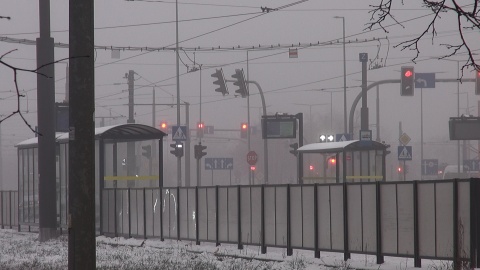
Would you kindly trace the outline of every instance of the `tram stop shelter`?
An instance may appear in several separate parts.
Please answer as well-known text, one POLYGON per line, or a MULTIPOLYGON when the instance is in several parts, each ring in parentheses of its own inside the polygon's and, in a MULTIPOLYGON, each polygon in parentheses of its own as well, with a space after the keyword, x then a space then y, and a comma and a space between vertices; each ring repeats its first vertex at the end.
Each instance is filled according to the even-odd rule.
POLYGON ((334 183, 357 182, 364 182, 385 181, 385 158, 388 153, 387 149, 390 145, 374 141, 367 141, 352 140, 348 141, 317 143, 304 145, 297 150, 299 154, 303 155, 303 164, 299 164, 298 177, 300 183, 334 183))
MULTIPOLYGON (((95 128, 95 193, 96 217, 97 229, 99 225, 100 204, 105 188, 113 188, 118 189, 159 187, 163 186, 163 147, 162 140, 167 134, 158 129, 146 125, 129 123, 95 128)), ((21 142, 16 145, 18 154, 19 220, 19 224, 26 226, 38 226, 39 222, 38 206, 39 202, 38 191, 39 186, 38 169, 38 138, 35 137, 21 142)), ((67 212, 69 160, 68 153, 69 133, 56 133, 56 187, 57 211, 58 223, 61 228, 67 228, 67 212)))

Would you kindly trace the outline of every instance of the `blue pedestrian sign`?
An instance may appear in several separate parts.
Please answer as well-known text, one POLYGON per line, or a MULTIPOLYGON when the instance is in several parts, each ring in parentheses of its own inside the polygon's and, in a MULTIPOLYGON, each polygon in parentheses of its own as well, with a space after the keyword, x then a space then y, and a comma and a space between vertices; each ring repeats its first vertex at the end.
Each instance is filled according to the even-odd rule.
POLYGON ((177 141, 186 141, 187 139, 187 130, 186 126, 172 126, 172 140, 177 141))
POLYGON ((233 170, 233 158, 205 158, 205 170, 233 170))
POLYGON ((424 159, 422 162, 422 175, 438 175, 438 159, 424 159))
POLYGON ((415 88, 435 88, 435 73, 415 73, 415 88))
POLYGON ((398 160, 412 160, 412 146, 398 146, 398 160))
POLYGON ((339 133, 341 134, 336 134, 335 139, 336 142, 347 141, 351 140, 350 135, 351 134, 345 133, 339 133))

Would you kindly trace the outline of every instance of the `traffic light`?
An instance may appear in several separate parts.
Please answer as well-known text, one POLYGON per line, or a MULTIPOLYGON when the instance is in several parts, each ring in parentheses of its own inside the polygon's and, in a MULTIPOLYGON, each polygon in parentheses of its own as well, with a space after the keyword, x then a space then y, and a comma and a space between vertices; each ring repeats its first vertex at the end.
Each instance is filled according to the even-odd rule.
POLYGON ((335 157, 331 157, 330 159, 329 157, 328 163, 329 165, 334 166, 336 165, 336 158, 335 157))
POLYGON ((143 150, 142 155, 149 159, 151 159, 151 145, 144 145, 146 146, 142 146, 142 148, 144 151, 143 150))
POLYGON ((403 167, 402 166, 398 166, 397 168, 397 172, 400 174, 401 173, 403 173, 403 167))
POLYGON ((312 171, 314 170, 314 166, 313 165, 309 165, 309 170, 312 171))
POLYGON ((204 134, 204 129, 205 127, 204 122, 198 122, 197 125, 197 138, 202 138, 204 134))
POLYGON ((159 126, 160 130, 166 133, 167 133, 168 127, 168 126, 167 122, 161 122, 159 126))
POLYGON ((475 72, 476 76, 475 89, 475 93, 476 95, 480 95, 480 70, 476 70, 475 72))
POLYGON ((246 139, 248 135, 248 124, 246 123, 241 123, 241 127, 240 128, 241 134, 240 134, 242 139, 246 139))
POLYGON ((234 83, 234 85, 239 87, 239 89, 235 90, 235 93, 239 94, 242 98, 245 98, 248 94, 247 90, 245 77, 244 74, 243 69, 236 69, 234 75, 231 77, 237 80, 234 83))
POLYGON ((290 148, 291 146, 292 150, 288 151, 295 156, 299 155, 298 154, 298 150, 297 152, 298 147, 298 143, 292 143, 294 144, 290 144, 290 148))
POLYGON ((229 94, 225 79, 224 80, 223 70, 221 69, 216 69, 216 72, 210 76, 216 78, 217 80, 212 83, 220 86, 218 87, 220 88, 215 89, 216 92, 220 92, 223 95, 229 94))
POLYGON ((169 152, 173 154, 177 157, 181 158, 183 156, 184 152, 183 147, 183 143, 178 142, 171 144, 170 143, 170 147, 174 148, 169 152))
POLYGON ((401 96, 413 96, 414 94, 414 68, 410 66, 406 67, 401 67, 401 96))
POLYGON ((253 171, 257 170, 256 169, 256 166, 252 165, 251 167, 250 165, 250 170, 253 171))
POLYGON ((200 145, 202 144, 200 142, 198 145, 194 145, 194 155, 195 159, 199 159, 206 155, 208 153, 202 151, 205 150, 206 150, 207 146, 200 145))

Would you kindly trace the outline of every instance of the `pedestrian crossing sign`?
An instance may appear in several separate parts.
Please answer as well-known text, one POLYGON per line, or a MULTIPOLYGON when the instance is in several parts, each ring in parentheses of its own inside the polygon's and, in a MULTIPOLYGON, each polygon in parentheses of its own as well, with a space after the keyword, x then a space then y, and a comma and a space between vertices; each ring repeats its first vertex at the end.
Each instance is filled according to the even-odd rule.
POLYGON ((408 146, 402 145, 404 146, 398 146, 398 160, 412 160, 412 146, 408 146))
POLYGON ((172 140, 177 141, 186 141, 187 137, 187 132, 186 126, 172 126, 172 140))

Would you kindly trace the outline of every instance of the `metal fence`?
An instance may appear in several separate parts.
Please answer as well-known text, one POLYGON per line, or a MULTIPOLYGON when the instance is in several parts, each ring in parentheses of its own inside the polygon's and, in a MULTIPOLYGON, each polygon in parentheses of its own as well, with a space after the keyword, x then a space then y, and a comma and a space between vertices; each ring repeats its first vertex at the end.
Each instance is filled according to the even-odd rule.
POLYGON ((18 202, 18 191, 0 191, 0 225, 2 229, 7 228, 11 229, 18 226, 18 211, 19 207, 18 202))
POLYGON ((351 253, 376 255, 378 263, 382 263, 385 256, 409 257, 414 258, 416 268, 421 266, 421 259, 439 259, 452 260, 456 263, 470 262, 472 267, 477 265, 479 215, 478 197, 480 185, 473 179, 461 180, 392 182, 329 184, 195 187, 182 188, 104 189, 102 195, 101 235, 186 240, 197 242, 232 243, 241 248, 245 245, 259 245, 264 254, 268 247, 286 248, 287 255, 293 255, 293 249, 313 250, 316 258, 323 251, 342 252, 347 260, 351 253))

